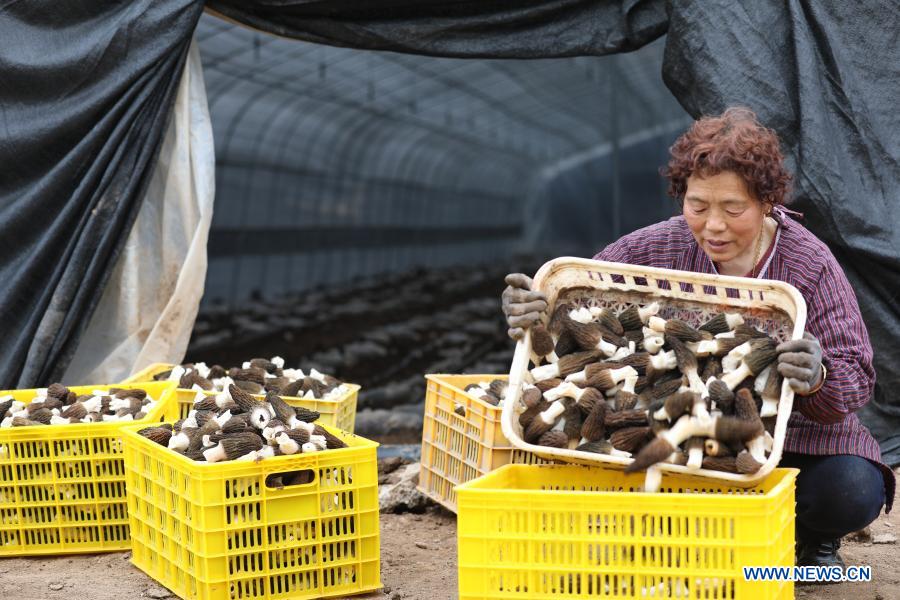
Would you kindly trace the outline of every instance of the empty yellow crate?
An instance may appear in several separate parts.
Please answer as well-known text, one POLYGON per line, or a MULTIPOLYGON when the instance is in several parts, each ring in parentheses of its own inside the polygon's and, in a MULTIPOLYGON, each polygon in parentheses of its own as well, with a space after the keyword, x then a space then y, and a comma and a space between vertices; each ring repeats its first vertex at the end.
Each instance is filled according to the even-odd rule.
POLYGON ((698 476, 664 473, 660 493, 641 493, 645 473, 626 474, 616 470, 576 465, 507 466, 458 488, 458 531, 459 597, 463 599, 489 599, 681 598, 715 600, 770 600, 793 599, 793 583, 785 581, 750 582, 743 579, 743 566, 792 566, 794 562, 794 488, 797 469, 778 469, 755 487, 739 488, 698 476))
MULTIPOLYGON (((306 399, 295 397, 283 397, 288 404, 294 407, 301 407, 317 411, 321 415, 317 422, 325 426, 333 427, 350 433, 354 433, 358 394, 361 386, 355 384, 343 383, 349 389, 344 395, 337 399, 332 400, 306 399)), ((171 370, 175 365, 163 363, 155 363, 128 378, 124 382, 152 381, 155 375, 171 370)), ((179 418, 185 418, 193 406, 196 390, 182 389, 178 388, 175 394, 176 400, 180 411, 179 418)), ((263 395, 253 395, 258 399, 263 399, 263 395)))
POLYGON ((350 446, 346 448, 313 453, 269 458, 256 462, 205 463, 192 461, 138 435, 136 426, 125 431, 125 459, 133 564, 184 599, 195 600, 315 598, 352 595, 381 588, 377 481, 376 442, 329 428, 350 446), (277 489, 268 485, 269 477, 284 473, 305 473, 307 483, 277 489))
MULTIPOLYGON (((135 422, 92 423, 0 428, 0 556, 12 556, 117 551, 130 549, 121 429, 135 422)), ((158 402, 141 422, 145 426, 174 416, 174 384, 166 382, 135 384, 119 384, 113 387, 142 388, 158 402)), ((27 404, 36 396, 36 390, 0 391, 0 396, 10 395, 27 404)), ((69 387, 77 394, 86 394, 112 386, 69 387)))
POLYGON ((501 408, 487 403, 466 393, 464 389, 467 385, 499 379, 506 380, 508 375, 426 375, 426 393, 421 454, 421 469, 417 489, 451 511, 456 512, 456 485, 467 482, 506 464, 546 464, 550 462, 531 453, 514 448, 503 434, 500 424, 501 408), (464 416, 455 412, 457 405, 464 408, 464 416))

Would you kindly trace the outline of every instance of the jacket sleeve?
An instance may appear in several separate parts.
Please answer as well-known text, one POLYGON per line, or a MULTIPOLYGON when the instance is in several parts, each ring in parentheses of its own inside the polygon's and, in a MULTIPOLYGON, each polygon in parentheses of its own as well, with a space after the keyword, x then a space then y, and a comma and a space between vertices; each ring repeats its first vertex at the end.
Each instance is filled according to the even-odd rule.
POLYGON ((806 329, 819 340, 822 348, 823 362, 827 370, 826 380, 818 392, 807 397, 795 396, 795 408, 808 418, 822 424, 832 424, 840 422, 849 414, 863 406, 871 399, 875 381, 875 374, 872 362, 873 354, 868 334, 860 312, 856 297, 843 271, 835 259, 829 254, 819 275, 814 283, 815 289, 808 301, 807 311, 808 317, 806 329))

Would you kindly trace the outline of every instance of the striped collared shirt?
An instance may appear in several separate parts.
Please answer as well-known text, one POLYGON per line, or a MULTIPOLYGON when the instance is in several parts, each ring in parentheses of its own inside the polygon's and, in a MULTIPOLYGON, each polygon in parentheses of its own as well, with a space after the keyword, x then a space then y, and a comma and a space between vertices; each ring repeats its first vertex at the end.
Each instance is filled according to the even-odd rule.
MULTIPOLYGON (((785 452, 815 455, 857 455, 876 462, 884 473, 888 509, 893 498, 895 481, 892 471, 882 463, 880 449, 876 441, 854 413, 871 399, 875 381, 870 340, 862 319, 855 294, 843 271, 827 246, 801 225, 785 214, 779 207, 772 213, 778 223, 774 247, 760 270, 759 277, 787 282, 797 288, 807 303, 806 329, 819 340, 828 374, 825 382, 818 392, 807 397, 795 396, 793 413, 790 419, 784 445, 785 452)), ((599 260, 712 274, 716 273, 715 265, 697 244, 684 218, 678 216, 631 233, 610 244, 594 258, 599 260)))

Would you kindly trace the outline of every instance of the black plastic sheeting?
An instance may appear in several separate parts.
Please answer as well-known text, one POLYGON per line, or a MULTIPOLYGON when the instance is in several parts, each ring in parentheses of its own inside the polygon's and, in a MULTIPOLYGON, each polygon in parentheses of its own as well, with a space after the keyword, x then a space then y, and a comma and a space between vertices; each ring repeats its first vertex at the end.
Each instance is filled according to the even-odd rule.
MULTIPOLYGON (((900 388, 900 310, 896 299, 900 292, 900 146, 900 113, 894 109, 900 88, 900 13, 894 1, 852 3, 782 0, 748 3, 718 1, 474 0, 470 1, 380 0, 279 1, 221 0, 207 3, 217 14, 271 33, 331 45, 458 57, 552 57, 605 54, 633 50, 668 32, 662 77, 691 115, 717 113, 730 104, 748 105, 781 134, 796 175, 797 206, 808 215, 804 223, 831 247, 854 284, 875 346, 878 377, 874 405, 864 414, 891 464, 900 461, 900 397, 890 391, 900 388)), ((0 294, 0 319, 9 345, 0 362, 1 382, 36 383, 61 371, 132 220, 150 159, 155 154, 199 5, 185 0, 69 8, 15 4, 0 10, 0 104, 6 133, 0 141, 0 163, 6 167, 0 192, 5 238, 2 274, 9 283, 0 294)))
POLYGON ((209 0, 207 6, 211 12, 273 34, 318 43, 363 49, 384 50, 446 57, 521 58, 539 58, 610 54, 637 49, 664 34, 666 29, 666 2, 654 0, 323 0, 209 0))
POLYGON ((119 2, 7 2, 0 6, 0 160, 0 327, 3 350, 0 354, 0 389, 44 385, 60 378, 94 309, 135 218, 161 143, 193 31, 203 7, 187 0, 127 0, 119 2))

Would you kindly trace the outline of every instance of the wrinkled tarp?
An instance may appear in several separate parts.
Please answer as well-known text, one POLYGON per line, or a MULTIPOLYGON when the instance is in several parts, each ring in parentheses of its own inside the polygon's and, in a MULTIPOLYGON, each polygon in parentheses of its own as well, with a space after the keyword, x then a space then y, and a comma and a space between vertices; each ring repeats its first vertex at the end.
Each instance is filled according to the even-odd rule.
MULTIPOLYGON (((876 388, 874 429, 894 418, 900 423, 900 397, 888 393, 900 385, 900 322, 896 296, 900 291, 900 232, 894 226, 900 216, 900 153, 896 136, 900 115, 894 108, 900 82, 900 13, 894 1, 824 4, 810 0, 771 0, 749 3, 717 1, 475 0, 456 2, 425 0, 316 1, 216 0, 207 5, 219 15, 279 35, 334 45, 445 56, 492 57, 548 57, 609 54, 637 48, 668 32, 662 77, 691 116, 716 113, 729 104, 747 104, 781 135, 796 175, 797 205, 807 213, 806 225, 831 246, 855 286, 875 348, 879 382, 876 388)), ((22 145, 14 170, 22 172, 14 184, 0 187, 4 213, 6 232, 21 230, 39 212, 55 208, 76 189, 76 198, 65 217, 58 215, 53 225, 75 225, 96 203, 102 181, 70 169, 61 183, 50 169, 60 161, 59 150, 49 158, 41 156, 42 146, 63 147, 86 163, 94 147, 76 148, 72 140, 88 135, 91 117, 102 127, 87 137, 112 139, 111 125, 68 96, 59 101, 53 83, 58 77, 81 89, 84 72, 71 59, 82 54, 100 61, 94 71, 98 82, 104 73, 120 73, 101 51, 92 56, 92 47, 105 47, 90 28, 84 42, 57 46, 51 38, 36 46, 32 35, 53 38, 53 25, 72 20, 60 10, 31 9, 54 17, 25 15, 20 2, 5 10, 0 28, 4 41, 22 38, 30 51, 23 55, 15 42, 0 47, 0 73, 13 72, 17 86, 0 86, 0 105, 6 126, 15 122, 13 141, 0 140, 0 161, 22 145), (48 110, 58 101, 83 118, 72 131, 51 119, 63 113, 48 110), (58 69, 46 69, 34 55, 57 60, 58 69), (25 109, 31 103, 43 103, 43 111, 25 109)), ((64 273, 68 277, 64 300, 50 314, 83 317, 87 310, 72 311, 75 283, 87 269, 66 259, 55 273, 46 252, 42 263, 30 261, 44 241, 34 232, 18 244, 18 255, 5 246, 6 258, 4 272, 15 285, 3 291, 1 323, 15 334, 16 345, 0 365, 0 375, 8 381, 24 364, 23 352, 37 329, 32 320, 43 315, 64 273), (21 311, 30 313, 30 320, 15 316, 21 311), (36 289, 40 300, 29 310, 36 289), (55 275, 46 286, 46 272, 55 275)), ((148 44, 151 52, 167 47, 172 51, 158 62, 125 50, 126 60, 114 66, 133 74, 132 66, 167 64, 182 57, 188 36, 183 27, 195 25, 197 5, 184 3, 184 19, 151 37, 144 23, 136 26, 135 45, 148 44)), ((78 327, 45 327, 32 346, 50 350, 33 354, 18 381, 37 381, 68 358, 58 348, 77 339, 78 327)), ((170 97, 177 68, 169 68, 170 80, 131 81, 136 90, 157 88, 161 99, 170 97)), ((130 181, 145 175, 145 162, 123 174, 105 160, 101 172, 130 181)), ((97 230, 85 238, 82 227, 67 230, 69 245, 96 244, 97 230)), ((112 248, 128 229, 118 225, 99 229, 112 248)), ((889 423, 880 440, 887 452, 900 434, 889 423)), ((101 19, 102 7, 91 13, 111 31, 124 31, 115 18, 101 19)), ((177 6, 175 2, 156 2, 148 22, 177 6)), ((147 3, 127 3, 118 12, 134 15, 147 3)), ((109 269, 111 252, 107 250, 94 271, 109 269)), ((61 232, 39 230, 62 248, 61 232)), ((133 185, 120 198, 134 203, 138 196, 133 185)), ((888 462, 900 463, 900 449, 886 453, 888 462)), ((98 95, 105 85, 84 87, 98 95)), ((82 297, 81 308, 91 307, 82 297)))
POLYGON ((330 45, 448 57, 485 58, 538 58, 609 54, 634 50, 663 35, 667 26, 666 2, 657 0, 368 0, 285 0, 281 1, 209 0, 206 5, 212 13, 276 35, 330 45))
POLYGON ((4 3, 0 8, 0 168, 0 326, 4 346, 0 358, 0 388, 44 385, 61 377, 99 299, 138 212, 164 134, 193 32, 203 6, 192 0, 125 0, 118 2, 63 3, 44 1, 4 3))
POLYGON ((92 318, 62 379, 65 383, 81 385, 120 381, 153 363, 175 363, 181 361, 185 353, 204 288, 207 263, 207 243, 213 208, 215 159, 211 124, 198 45, 194 42, 191 47, 162 146, 137 218, 92 318))

